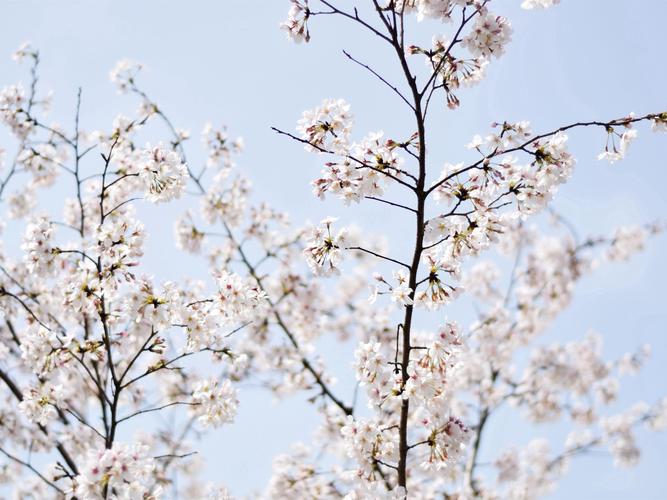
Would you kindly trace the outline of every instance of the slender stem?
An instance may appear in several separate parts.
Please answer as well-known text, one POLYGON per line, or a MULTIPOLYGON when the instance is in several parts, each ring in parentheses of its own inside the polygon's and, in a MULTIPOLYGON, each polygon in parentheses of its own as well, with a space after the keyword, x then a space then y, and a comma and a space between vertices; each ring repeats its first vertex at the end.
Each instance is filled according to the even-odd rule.
POLYGON ((343 50, 344 55, 349 59, 367 70, 371 73, 392 90, 414 111, 414 106, 400 91, 396 86, 390 83, 382 76, 374 70, 368 65, 361 62, 355 58, 349 53, 347 51, 343 50))
POLYGON ((118 419, 117 423, 119 424, 136 416, 161 410, 169 407, 176 406, 195 406, 200 403, 187 402, 183 402, 179 401, 161 405, 161 406, 137 411, 133 413, 122 418, 118 419))
POLYGON ((450 174, 432 185, 425 193, 428 195, 440 186, 451 179, 461 174, 474 169, 478 169, 492 158, 497 156, 519 151, 526 151, 526 147, 540 140, 574 128, 592 127, 599 127, 607 129, 614 126, 624 126, 635 123, 654 119, 661 113, 650 113, 637 117, 630 118, 625 117, 614 119, 607 122, 597 121, 577 122, 563 126, 551 131, 534 136, 520 145, 504 150, 497 148, 485 155, 479 160, 450 174))
MULTIPOLYGON (((414 299, 414 295, 417 285, 417 279, 423 248, 426 194, 424 190, 426 178, 426 152, 425 119, 422 107, 422 97, 416 83, 416 78, 413 74, 406 60, 404 47, 396 25, 392 25, 384 16, 382 10, 377 0, 373 0, 377 12, 390 35, 392 45, 399 60, 402 71, 412 94, 414 114, 417 126, 419 171, 417 183, 414 190, 417 198, 415 228, 415 240, 412 261, 410 267, 408 285, 412 290, 410 298, 414 299)), ((399 455, 397 475, 399 487, 406 487, 407 483, 408 438, 408 423, 410 403, 409 399, 404 397, 401 404, 399 427, 399 455)), ((402 345, 401 374, 403 387, 407 383, 409 376, 409 367, 411 347, 411 329, 413 317, 414 304, 406 305, 402 327, 402 345)))
POLYGON ((49 480, 42 474, 32 465, 28 462, 22 460, 8 452, 0 446, 0 452, 8 458, 18 464, 19 464, 33 472, 37 477, 52 488, 54 489, 62 495, 66 493, 55 484, 49 480))
MULTIPOLYGON (((348 154, 343 154, 342 156, 358 164, 360 168, 367 168, 385 176, 406 187, 415 192, 415 187, 396 176, 390 173, 386 169, 382 169, 369 165, 362 160, 348 154)), ((284 135, 296 141, 309 146, 322 153, 333 155, 339 155, 337 153, 312 143, 293 134, 282 130, 275 127, 271 127, 272 130, 281 135, 284 135)), ((414 177, 406 172, 405 172, 400 172, 410 177, 414 177)))
MULTIPOLYGON (((336 397, 318 372, 306 357, 302 353, 298 342, 295 336, 285 322, 272 299, 269 297, 267 299, 273 315, 278 325, 286 335, 301 358, 302 365, 311 375, 315 379, 315 383, 319 386, 323 396, 325 396, 342 411, 347 415, 353 415, 353 409, 336 397)), ((231 229, 226 223, 223 223, 229 239, 236 248, 240 256, 242 261, 250 274, 257 283, 261 290, 265 290, 262 278, 257 273, 241 246, 235 239, 231 229)))
MULTIPOLYGON (((19 401, 23 401, 23 395, 19 388, 5 372, 0 369, 0 379, 7 385, 10 390, 19 401)), ((74 461, 61 443, 55 440, 55 446, 58 451, 69 467, 74 474, 78 474, 78 469, 74 461)), ((40 431, 47 436, 49 436, 47 428, 40 424, 36 424, 40 431)))
MULTIPOLYGON (((298 342, 295 336, 284 321, 274 302, 269 297, 268 302, 277 324, 286 335, 301 358, 301 362, 305 369, 313 376, 316 384, 320 387, 322 395, 326 397, 342 411, 347 415, 353 415, 353 409, 336 397, 318 372, 310 362, 302 353, 298 342)), ((261 290, 266 291, 261 278, 253 265, 243 251, 241 244, 237 242, 229 226, 223 221, 227 236, 238 251, 242 261, 261 290)), ((155 106, 154 107, 174 136, 174 143, 179 149, 185 161, 185 152, 176 130, 167 116, 155 106)), ((198 188, 200 194, 204 194, 206 190, 200 180, 189 170, 190 177, 198 188)), ((133 86, 133 91, 144 98, 148 102, 152 103, 146 93, 133 86)), ((131 380, 122 387, 126 387, 137 380, 153 372, 148 372, 131 380)), ((303 141, 293 135, 274 128, 276 132, 289 136, 299 141, 303 141)), ((396 180, 412 189, 412 187, 408 184, 398 179, 396 180)), ((392 177, 390 173, 380 172, 392 177)))
POLYGON ((410 270, 410 266, 402 262, 392 258, 388 257, 367 249, 357 246, 352 247, 346 247, 346 250, 355 250, 370 254, 380 259, 389 261, 402 266, 410 270))
POLYGON ((397 203, 393 202, 380 198, 379 198, 372 196, 367 196, 364 198, 380 202, 386 204, 409 211, 416 214, 416 210, 413 208, 397 203))
POLYGON ((74 144, 73 144, 75 163, 74 174, 76 181, 76 187, 77 199, 80 211, 80 218, 79 231, 82 239, 84 235, 85 217, 85 213, 81 187, 82 183, 79 173, 80 161, 81 157, 79 153, 79 135, 80 137, 79 125, 82 89, 79 87, 77 94, 77 101, 75 119, 74 144))
POLYGON ((469 455, 465 470, 465 476, 464 481, 467 486, 472 490, 475 495, 477 495, 476 484, 475 486, 474 475, 475 469, 477 465, 477 459, 479 452, 481 442, 482 434, 484 428, 490 413, 488 408, 483 408, 480 415, 477 427, 475 429, 475 435, 472 447, 472 451, 469 455))

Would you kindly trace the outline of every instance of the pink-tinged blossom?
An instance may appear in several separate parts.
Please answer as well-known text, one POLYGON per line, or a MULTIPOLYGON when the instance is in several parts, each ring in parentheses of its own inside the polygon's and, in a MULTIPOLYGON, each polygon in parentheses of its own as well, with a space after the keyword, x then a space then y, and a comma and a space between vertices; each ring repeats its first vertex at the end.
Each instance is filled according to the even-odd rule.
POLYGON ((218 290, 216 298, 216 305, 224 321, 229 322, 238 322, 247 321, 256 316, 258 308, 262 306, 266 298, 266 293, 260 289, 252 281, 247 280, 236 274, 230 273, 222 271, 217 278, 218 290))
POLYGON ((421 467, 427 470, 440 470, 444 468, 454 466, 461 458, 464 452, 466 445, 470 438, 470 431, 460 420, 454 417, 451 417, 440 427, 433 430, 428 438, 430 450, 427 460, 421 463, 421 467))
POLYGON ((408 286, 408 276, 402 269, 393 273, 394 280, 398 283, 391 287, 391 301, 400 306, 404 306, 414 304, 411 295, 413 290, 408 286))
POLYGON ((380 196, 384 193, 385 185, 402 176, 401 166, 404 160, 396 153, 396 142, 391 140, 384 140, 382 131, 367 135, 361 142, 350 145, 351 155, 344 155, 335 161, 327 162, 321 173, 321 177, 313 181, 314 192, 318 197, 323 199, 327 193, 332 194, 341 199, 347 204, 358 202, 367 197, 374 196, 380 196))
POLYGON ((116 63, 115 67, 109 72, 109 78, 117 87, 119 93, 125 93, 134 86, 137 75, 143 69, 143 65, 134 61, 127 59, 122 59, 116 63))
POLYGON ((290 0, 291 5, 288 14, 288 19, 280 25, 281 29, 285 30, 289 39, 297 43, 310 41, 310 33, 308 27, 308 20, 310 16, 310 10, 308 4, 308 0, 290 0))
POLYGON ((23 139, 27 137, 33 129, 34 125, 27 112, 27 108, 28 104, 24 89, 20 84, 4 87, 0 92, 0 119, 18 138, 23 139))
POLYGON ((331 149, 335 151, 345 151, 349 146, 349 140, 352 124, 352 116, 350 112, 350 105, 342 99, 325 99, 319 107, 304 112, 297 125, 297 130, 303 140, 307 142, 306 150, 317 151, 321 149, 331 149))
POLYGON ((233 167, 233 156, 243 151, 244 147, 244 142, 242 138, 231 139, 225 127, 214 128, 212 123, 208 122, 204 127, 202 134, 202 142, 207 152, 208 156, 206 162, 207 167, 211 168, 215 167, 228 169, 233 167))
POLYGON ((147 200, 156 203, 164 202, 179 198, 184 190, 188 179, 187 167, 175 151, 167 150, 160 145, 152 147, 148 144, 142 155, 139 176, 143 183, 147 200))
POLYGON ((209 378, 200 381, 194 384, 192 396, 193 407, 193 412, 198 418, 199 423, 205 427, 218 427, 224 424, 233 422, 236 415, 239 402, 237 398, 237 392, 230 380, 225 380, 221 382, 213 378, 209 378))
POLYGON ((205 235, 203 232, 198 230, 193 221, 192 213, 187 213, 177 219, 174 226, 174 232, 177 246, 181 250, 196 254, 200 252, 205 235))
POLYGON ((333 218, 327 218, 321 221, 320 226, 313 227, 309 232, 306 242, 306 247, 303 252, 307 262, 313 274, 326 276, 340 273, 339 266, 343 256, 343 251, 346 247, 347 243, 347 230, 344 228, 335 233, 332 228, 333 224, 337 219, 333 218))
POLYGON ((392 437, 392 432, 383 430, 383 426, 380 422, 373 420, 359 419, 349 416, 346 423, 341 429, 341 435, 344 441, 347 455, 355 461, 358 467, 353 474, 367 478, 372 476, 375 460, 391 460, 395 451, 395 443, 392 437))
POLYGON ((31 388, 23 393, 23 399, 19 404, 19 410, 31 421, 46 427, 48 422, 57 418, 57 407, 61 402, 63 393, 63 389, 62 385, 54 385, 48 382, 39 387, 31 388))
POLYGON ((34 189, 27 189, 23 191, 11 193, 7 198, 7 203, 9 207, 8 214, 7 214, 10 219, 19 219, 27 217, 37 207, 37 201, 34 189))
POLYGON ((250 183, 244 176, 238 176, 230 180, 225 170, 221 170, 214 178, 209 188, 202 198, 202 216, 207 223, 212 224, 223 221, 231 227, 237 227, 243 220, 247 206, 247 197, 250 190, 250 183))
POLYGON ((487 57, 493 56, 497 58, 501 56, 504 52, 505 46, 511 39, 512 29, 508 20, 501 16, 497 16, 490 13, 478 17, 471 31, 463 40, 463 45, 476 57, 482 56, 487 57))
POLYGON ((613 261, 620 261, 627 260, 635 254, 643 250, 649 233, 646 229, 640 226, 624 226, 617 229, 607 253, 607 258, 613 261))
POLYGON ((629 145, 637 138, 637 130, 628 127, 623 133, 619 133, 610 127, 608 133, 607 143, 604 151, 597 156, 598 160, 606 160, 612 163, 621 160, 626 156, 629 145))
POLYGON ((57 253, 57 248, 53 245, 54 230, 53 226, 46 217, 41 216, 33 219, 27 225, 23 240, 22 250, 25 252, 25 261, 28 271, 36 275, 49 274, 54 270, 57 253))
MULTIPOLYGON (((0 190, 10 231, 21 225, 24 238, 20 253, 9 236, 0 249, 0 387, 0 443, 18 458, 37 452, 48 464, 33 462, 35 471, 16 461, 0 469, 0 482, 11 481, 17 497, 65 496, 154 500, 165 484, 174 497, 228 499, 229 491, 204 485, 194 476, 199 466, 189 435, 234 422, 240 402, 236 387, 254 380, 279 399, 292 395, 311 401, 321 419, 309 448, 298 446, 274 460, 272 477, 264 493, 267 498, 388 499, 457 497, 530 499, 550 493, 574 456, 597 448, 608 448, 618 466, 632 465, 640 458, 639 431, 667 428, 667 401, 638 405, 620 414, 609 414, 624 375, 636 375, 648 361, 648 347, 633 348, 611 360, 604 356, 599 334, 548 344, 543 336, 575 296, 578 282, 608 260, 627 260, 661 230, 657 225, 620 228, 609 236, 583 236, 554 211, 548 229, 526 222, 549 204, 575 167, 567 136, 583 126, 608 136, 605 159, 621 159, 644 121, 658 131, 667 131, 665 112, 557 126, 550 132, 533 131, 527 121, 497 121, 487 133, 476 135, 461 158, 437 158, 443 136, 426 117, 427 109, 460 107, 459 92, 483 79, 487 65, 503 53, 513 34, 508 20, 489 13, 486 0, 382 0, 377 3, 384 19, 372 18, 373 11, 327 2, 292 0, 289 18, 282 26, 295 41, 309 41, 309 25, 337 18, 371 31, 394 46, 395 68, 389 74, 366 54, 361 65, 411 109, 398 137, 375 131, 352 137, 352 116, 347 101, 326 99, 316 109, 304 112, 295 135, 282 132, 319 157, 323 170, 313 184, 317 197, 332 195, 348 205, 364 200, 379 222, 398 225, 396 247, 364 228, 337 229, 331 217, 313 228, 294 225, 285 213, 252 196, 251 183, 234 164, 244 145, 223 127, 204 126, 200 167, 184 164, 194 142, 137 81, 140 65, 122 61, 111 74, 117 87, 141 100, 134 114, 119 114, 102 130, 84 130, 86 113, 50 126, 43 116, 48 99, 37 84, 38 53, 26 45, 15 56, 31 64, 30 84, 9 86, 0 93, 0 119, 16 144, 15 159, 1 169, 0 190), (176 220, 172 244, 198 258, 210 270, 200 279, 169 281, 146 275, 148 230, 139 219, 138 199, 167 204, 182 196, 186 189, 198 202, 176 220), (551 448, 543 439, 487 459, 488 419, 501 409, 531 422, 569 420, 577 427, 551 448), (338 387, 322 347, 339 342, 356 346, 352 367, 360 389, 352 395, 338 387), (421 329, 455 299, 466 292, 477 299, 469 325, 445 320, 435 329, 421 329), (449 24, 447 36, 415 36, 408 16, 449 24), (59 208, 44 206, 42 188, 68 190, 59 208), (130 428, 144 428, 135 445, 119 443, 130 428), (158 146, 142 148, 143 136, 164 133, 158 146), (479 449, 498 474, 481 468, 479 449), (412 60, 421 58, 426 67, 414 74, 412 60)), ((164 270, 153 261, 149 271, 178 276, 179 266, 164 270)), ((524 7, 545 7, 555 1, 524 1, 524 7)), ((169 227, 171 210, 159 208, 169 227)), ((81 111, 89 107, 85 92, 81 111)))
POLYGON ((18 156, 17 161, 23 166, 26 171, 32 175, 35 187, 49 187, 53 185, 57 177, 57 171, 61 165, 67 163, 68 157, 66 151, 62 148, 58 148, 51 144, 38 144, 29 150, 25 150, 18 156))
POLYGON ((291 447, 290 453, 280 454, 273 459, 272 466, 272 475, 266 491, 266 497, 274 499, 303 498, 332 498, 336 496, 336 490, 325 475, 317 473, 318 469, 312 458, 310 450, 304 444, 298 443, 291 447))
POLYGON ((21 64, 25 58, 37 57, 37 52, 33 48, 31 42, 27 41, 22 43, 16 51, 11 56, 14 61, 21 64))
POLYGON ((151 490, 149 486, 150 478, 156 466, 155 462, 148 454, 148 447, 141 444, 132 445, 121 443, 115 443, 112 448, 89 452, 80 474, 74 480, 76 486, 74 491, 78 497, 84 500, 100 500, 105 498, 107 492, 113 492, 115 498, 119 500, 129 500, 139 498, 155 498, 150 495, 155 492, 151 490))

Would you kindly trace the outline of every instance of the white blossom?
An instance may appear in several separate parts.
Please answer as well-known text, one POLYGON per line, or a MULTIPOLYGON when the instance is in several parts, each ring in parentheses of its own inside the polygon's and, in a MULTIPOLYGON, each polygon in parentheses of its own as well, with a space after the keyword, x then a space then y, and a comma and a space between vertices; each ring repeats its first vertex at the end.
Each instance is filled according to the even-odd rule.
POLYGON ((24 89, 20 84, 18 85, 12 85, 4 87, 0 92, 0 119, 18 138, 24 138, 28 136, 33 129, 34 125, 27 112, 28 104, 24 89))
POLYGON ((148 447, 141 444, 130 445, 122 443, 115 443, 111 449, 103 449, 99 451, 90 451, 79 475, 75 478, 76 484, 75 492, 77 496, 85 500, 96 500, 105 498, 105 491, 113 491, 116 498, 120 500, 129 500, 148 497, 151 493, 148 484, 148 480, 156 465, 153 459, 148 456, 148 447))
POLYGON ((110 80, 117 86, 119 93, 125 93, 132 87, 139 72, 143 69, 143 65, 134 61, 127 59, 122 59, 116 63, 115 67, 110 71, 109 76, 110 80))
POLYGON ((237 391, 232 385, 231 381, 227 380, 220 382, 213 378, 209 378, 200 381, 194 385, 192 396, 192 400, 195 405, 193 408, 194 413, 198 416, 198 421, 205 427, 218 427, 224 424, 233 422, 236 415, 239 402, 237 398, 237 391))
POLYGON ((226 321, 238 322, 250 320, 255 314, 257 308, 261 306, 267 294, 261 290, 255 285, 236 274, 231 274, 223 270, 217 278, 218 286, 218 293, 216 299, 216 304, 221 314, 226 321))
POLYGON ((304 111, 303 115, 297 125, 297 130, 301 136, 310 146, 305 146, 309 150, 314 151, 331 148, 337 151, 343 151, 347 148, 352 125, 352 117, 349 104, 343 100, 325 99, 320 106, 312 110, 304 111))
POLYGON ((310 268, 315 275, 325 275, 323 276, 340 273, 339 267, 347 241, 347 230, 344 228, 335 233, 331 230, 336 218, 327 218, 321 221, 321 226, 314 227, 310 230, 304 251, 305 258, 310 268))
POLYGON ((148 144, 142 155, 142 162, 139 175, 143 183, 147 199, 153 203, 165 202, 180 197, 185 188, 188 177, 188 171, 186 166, 175 151, 166 150, 160 145, 152 147, 148 144))
POLYGON ((310 34, 308 28, 308 20, 310 13, 308 4, 308 0, 290 0, 291 5, 290 8, 287 21, 281 23, 280 27, 285 30, 289 39, 297 43, 310 41, 310 34))
POLYGON ((487 13, 478 17, 471 31, 465 38, 463 42, 464 46, 475 56, 488 56, 500 57, 504 52, 504 47, 511 39, 512 30, 509 22, 503 17, 487 13))
POLYGON ((57 418, 57 407, 62 401, 63 389, 62 385, 55 385, 47 383, 40 387, 32 388, 23 393, 23 399, 19 404, 19 409, 31 421, 46 427, 48 422, 57 418))

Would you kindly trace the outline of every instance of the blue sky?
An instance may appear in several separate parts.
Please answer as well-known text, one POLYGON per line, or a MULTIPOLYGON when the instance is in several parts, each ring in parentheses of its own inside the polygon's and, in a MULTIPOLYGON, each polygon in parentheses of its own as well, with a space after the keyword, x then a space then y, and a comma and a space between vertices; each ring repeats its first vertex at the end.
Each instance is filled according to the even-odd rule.
MULTIPOLYGON (((334 201, 323 203, 312 196, 308 183, 319 172, 318 159, 270 131, 271 124, 291 130, 303 110, 317 105, 324 97, 343 97, 352 104, 357 137, 378 129, 398 137, 412 132, 410 119, 392 94, 341 55, 344 48, 392 78, 397 75, 391 53, 354 26, 329 18, 312 23, 313 42, 307 46, 290 44, 278 27, 288 10, 287 0, 228 0, 216 2, 134 1, 64 1, 5 0, 0 8, 4 21, 0 37, 0 86, 27 78, 8 56, 22 41, 29 40, 42 52, 41 86, 55 90, 53 118, 65 124, 71 121, 77 86, 83 87, 82 125, 87 129, 108 128, 116 113, 134 111, 136 100, 116 95, 107 74, 117 60, 127 56, 146 65, 141 81, 179 127, 190 129, 195 137, 189 159, 198 161, 198 134, 206 121, 228 125, 232 134, 244 136, 248 148, 238 162, 256 186, 254 196, 290 213, 296 223, 334 215, 389 234, 395 255, 409 250, 400 236, 400 218, 386 218, 377 206, 364 205, 349 209, 334 201)), ((562 5, 545 12, 526 12, 519 9, 520 0, 496 0, 495 11, 510 18, 515 32, 505 57, 489 66, 488 78, 479 86, 461 93, 462 109, 452 112, 442 108, 433 113, 430 135, 433 176, 439 173, 442 163, 463 161, 469 153, 463 147, 475 133, 487 132, 492 121, 529 119, 537 130, 548 130, 565 123, 667 109, 665 90, 664 20, 667 16, 667 1, 630 2, 618 0, 562 0, 562 5)), ((667 354, 665 296, 667 236, 653 239, 646 252, 627 263, 611 265, 583 280, 571 308, 560 317, 547 337, 550 341, 579 338, 590 328, 604 334, 606 354, 612 357, 649 341, 654 347, 654 356, 641 376, 624 385, 619 408, 637 399, 654 400, 667 392, 667 354)), ((589 131, 571 134, 572 149, 579 161, 572 179, 558 194, 555 208, 575 222, 581 233, 608 233, 617 225, 647 222, 667 215, 665 154, 667 138, 643 127, 626 160, 611 166, 594 159, 605 143, 602 133, 589 131)), ((223 481, 238 495, 262 486, 269 476, 271 458, 297 440, 308 440, 317 420, 301 397, 277 403, 260 390, 248 388, 242 392, 238 423, 212 434, 202 448, 208 478, 223 481)), ((596 455, 578 460, 553 497, 560 499, 666 499, 667 479, 664 474, 667 436, 641 434, 645 457, 637 469, 613 470, 610 458, 596 455)), ((146 260, 149 271, 168 280, 191 274, 206 278, 204 266, 161 242, 171 241, 173 215, 182 211, 183 204, 175 208, 143 210, 150 236, 146 260)), ((502 417, 491 423, 489 451, 510 442, 521 422, 502 417)), ((426 23, 413 26, 417 40, 428 41, 438 25, 426 23)), ((349 351, 333 355, 345 385, 349 351)), ((469 312, 452 308, 449 318, 469 318, 469 312)), ((45 202, 58 204, 57 193, 45 202)))

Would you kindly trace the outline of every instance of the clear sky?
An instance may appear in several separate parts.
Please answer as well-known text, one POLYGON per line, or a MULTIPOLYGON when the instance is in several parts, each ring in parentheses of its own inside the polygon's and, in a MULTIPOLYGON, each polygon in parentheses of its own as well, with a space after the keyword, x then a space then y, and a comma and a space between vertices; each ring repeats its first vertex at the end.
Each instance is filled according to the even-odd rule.
MULTIPOLYGON (((53 119, 70 124, 77 86, 83 87, 82 124, 87 129, 108 128, 116 113, 133 111, 137 101, 116 95, 107 74, 116 61, 127 56, 146 65, 141 81, 179 127, 189 128, 196 137, 206 120, 228 125, 232 134, 245 137, 247 150, 238 162, 255 184, 255 197, 291 214, 295 223, 332 215, 392 234, 395 254, 408 252, 400 233, 402 219, 384 217, 385 210, 372 205, 350 210, 335 201, 323 203, 312 197, 308 183, 318 171, 317 159, 269 130, 272 124, 291 130, 302 111, 329 97, 344 97, 352 104, 358 136, 380 128, 396 136, 413 130, 396 97, 341 55, 345 48, 391 77, 397 74, 390 53, 355 27, 333 19, 315 20, 312 26, 313 42, 307 46, 293 46, 278 28, 288 9, 288 0, 157 1, 5 0, 0 3, 0 87, 26 76, 8 57, 21 42, 29 40, 42 51, 42 86, 55 90, 53 119)), ((506 56, 490 65, 488 78, 477 88, 463 92, 460 111, 437 111, 431 123, 433 170, 436 176, 443 162, 461 162, 469 153, 463 147, 475 133, 485 133, 492 121, 531 119, 537 131, 576 121, 612 118, 667 109, 664 35, 667 1, 563 0, 560 6, 544 12, 521 11, 520 0, 495 0, 494 11, 510 18, 515 32, 506 56)), ((579 339, 590 328, 602 333, 609 358, 648 342, 654 346, 654 356, 638 379, 625 379, 618 410, 640 398, 650 402, 667 393, 667 354, 665 297, 667 236, 652 239, 646 252, 627 263, 611 265, 583 280, 575 295, 574 305, 558 319, 547 340, 579 339)), ((572 149, 579 161, 572 179, 559 193, 555 207, 575 222, 581 234, 611 232, 616 225, 641 223, 667 216, 665 153, 667 138, 643 127, 626 160, 610 166, 595 159, 605 140, 600 132, 571 133, 572 149)), ((308 441, 317 419, 299 396, 277 404, 261 390, 248 387, 243 390, 237 423, 209 435, 202 447, 207 477, 226 483, 234 494, 242 494, 264 485, 270 473, 271 458, 297 440, 308 441)), ((637 469, 613 470, 609 456, 596 455, 576 460, 553 499, 667 499, 667 435, 640 434, 645 457, 637 469)), ((147 254, 148 269, 157 276, 172 280, 190 274, 206 278, 204 267, 163 242, 171 242, 173 214, 180 213, 187 201, 175 208, 146 209, 143 213, 150 235, 147 254)), ((491 422, 487 452, 512 442, 523 422, 503 417, 491 422)), ((330 359, 349 386, 350 352, 338 352, 330 359)), ((437 25, 426 23, 414 27, 418 40, 429 40, 437 25)), ((470 313, 453 307, 447 314, 451 318, 469 319, 470 313)), ((531 432, 552 434, 555 429, 536 427, 531 432)), ((190 155, 197 161, 197 139, 190 155)))

